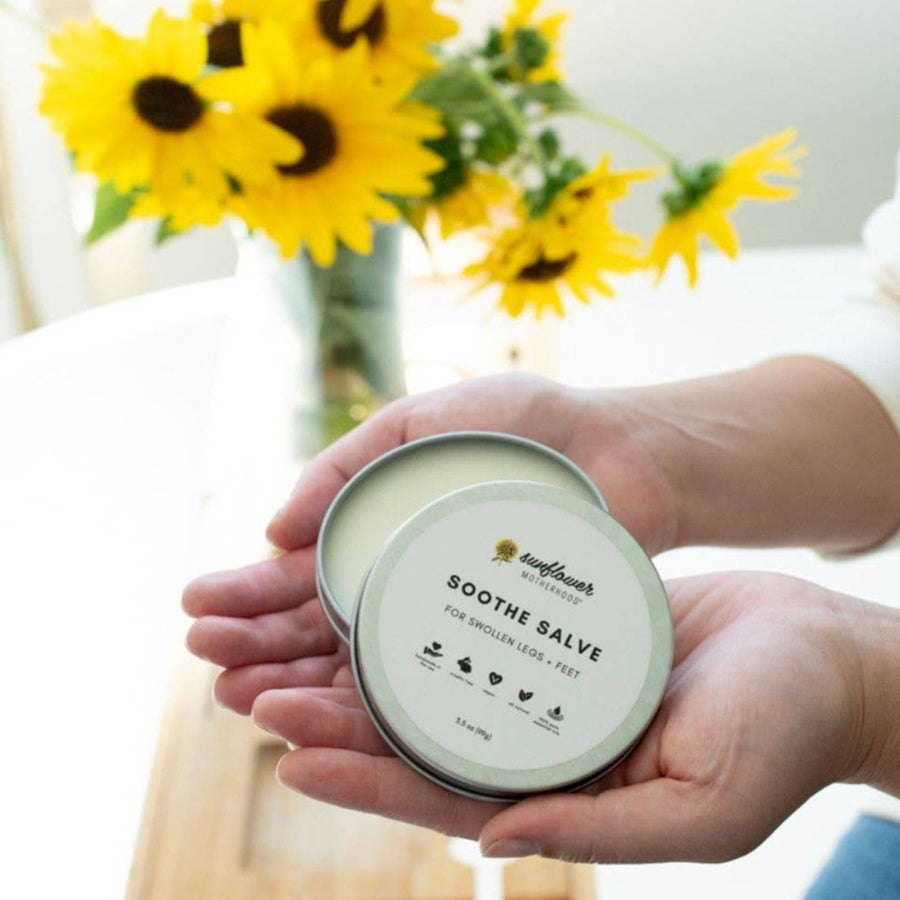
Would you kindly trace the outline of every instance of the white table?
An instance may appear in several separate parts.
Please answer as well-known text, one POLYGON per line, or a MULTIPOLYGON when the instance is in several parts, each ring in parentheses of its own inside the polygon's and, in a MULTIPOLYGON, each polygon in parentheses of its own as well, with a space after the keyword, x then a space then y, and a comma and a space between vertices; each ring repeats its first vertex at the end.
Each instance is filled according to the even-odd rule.
MULTIPOLYGON (((160 713, 182 617, 177 610, 181 587, 195 571, 200 506, 204 492, 268 456, 260 431, 240 425, 253 392, 238 370, 240 339, 232 322, 252 321, 252 298, 229 280, 169 291, 85 313, 0 347, 0 599, 5 616, 1 692, 8 732, 2 755, 0 823, 12 838, 0 870, 0 895, 23 900, 59 896, 122 897, 160 713), (216 386, 232 391, 244 384, 244 398, 215 403, 216 386), (216 452, 210 457, 208 424, 212 415, 216 452)), ((737 265, 711 259, 694 294, 673 278, 657 292, 631 281, 616 302, 576 311, 561 326, 547 325, 558 349, 548 358, 561 379, 577 384, 625 384, 677 378, 740 366, 780 350, 854 282, 860 255, 853 247, 747 253, 737 265)), ((719 867, 675 865, 603 869, 603 896, 612 900, 641 900, 652 897, 719 898, 798 897, 839 834, 859 809, 882 800, 868 789, 838 786, 814 798, 759 850, 742 860, 719 867)), ((457 305, 458 290, 413 281, 407 298, 408 350, 437 381, 455 369, 470 373, 501 366, 501 347, 528 339, 524 326, 482 321, 484 306, 457 305)), ((666 554, 657 561, 663 574, 736 567, 778 569, 884 602, 896 597, 897 555, 884 554, 842 563, 827 562, 806 551, 743 551, 692 549, 666 554)), ((284 490, 286 473, 279 473, 272 489, 284 490)))

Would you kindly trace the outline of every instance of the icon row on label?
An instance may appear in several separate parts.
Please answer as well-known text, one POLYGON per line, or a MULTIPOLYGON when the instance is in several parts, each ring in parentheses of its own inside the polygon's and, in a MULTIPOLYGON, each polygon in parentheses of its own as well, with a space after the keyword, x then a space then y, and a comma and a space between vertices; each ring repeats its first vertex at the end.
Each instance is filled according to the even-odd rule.
MULTIPOLYGON (((436 659, 444 656, 442 643, 435 640, 421 650, 424 655, 436 659)), ((472 674, 474 669, 472 661, 469 655, 456 660, 456 665, 461 672, 466 675, 472 674)), ((545 714, 554 721, 561 722, 565 717, 561 707, 557 705, 548 709, 545 714)), ((488 680, 492 687, 496 687, 503 682, 505 676, 495 671, 489 671, 488 680)), ((520 703, 526 703, 534 697, 534 691, 519 689, 517 696, 520 703)))

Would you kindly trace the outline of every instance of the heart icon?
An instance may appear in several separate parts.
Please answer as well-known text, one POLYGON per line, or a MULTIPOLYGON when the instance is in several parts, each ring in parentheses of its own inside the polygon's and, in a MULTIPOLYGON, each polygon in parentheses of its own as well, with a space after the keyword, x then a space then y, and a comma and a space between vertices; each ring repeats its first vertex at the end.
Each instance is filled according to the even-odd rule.
POLYGON ((495 672, 490 672, 489 677, 490 683, 495 686, 499 684, 503 680, 502 676, 495 672))
POLYGON ((432 642, 432 648, 437 651, 442 649, 442 645, 438 642, 434 641, 436 642, 432 642))

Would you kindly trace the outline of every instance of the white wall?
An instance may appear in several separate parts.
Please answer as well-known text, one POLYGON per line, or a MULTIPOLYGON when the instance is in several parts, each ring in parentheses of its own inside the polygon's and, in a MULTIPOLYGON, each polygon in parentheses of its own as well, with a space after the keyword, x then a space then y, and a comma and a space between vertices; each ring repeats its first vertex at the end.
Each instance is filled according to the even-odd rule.
MULTIPOLYGON (((630 120, 691 160, 706 154, 727 154, 792 124, 810 148, 799 198, 789 205, 747 207, 738 215, 741 233, 747 245, 854 242, 866 213, 892 191, 895 153, 900 145, 900 2, 896 0, 556 0, 548 0, 545 7, 570 10, 572 16, 565 34, 565 70, 572 87, 595 106, 630 120)), ((615 151, 614 162, 646 164, 649 155, 580 121, 565 128, 574 145, 597 155, 607 146, 615 151)), ((657 218, 656 200, 645 190, 629 214, 629 223, 647 229, 657 218)), ((472 28, 506 5, 491 0, 469 17, 472 28)))

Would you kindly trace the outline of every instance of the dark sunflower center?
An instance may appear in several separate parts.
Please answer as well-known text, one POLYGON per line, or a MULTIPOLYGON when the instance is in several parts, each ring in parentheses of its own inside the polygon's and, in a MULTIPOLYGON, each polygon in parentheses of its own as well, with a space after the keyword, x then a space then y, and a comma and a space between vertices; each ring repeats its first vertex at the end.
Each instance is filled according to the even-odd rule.
POLYGON ((244 64, 240 35, 240 20, 230 19, 213 26, 207 36, 208 53, 207 58, 209 64, 223 68, 238 67, 244 64))
POLYGON ((137 114, 152 127, 164 132, 182 132, 188 130, 201 118, 204 109, 202 101, 190 86, 168 76, 154 76, 138 82, 133 91, 132 102, 137 114))
POLYGON ((322 33, 330 43, 343 49, 351 47, 356 41, 358 37, 363 36, 367 38, 371 46, 377 45, 384 36, 386 29, 386 18, 382 3, 378 4, 365 22, 356 28, 349 30, 343 30, 340 26, 341 17, 345 4, 345 0, 320 0, 316 9, 317 20, 322 33))
POLYGON ((517 276, 517 280, 523 281, 542 282, 551 281, 563 275, 576 260, 577 255, 573 253, 560 259, 548 260, 541 256, 533 263, 520 270, 517 276))
POLYGON ((301 104, 277 108, 268 114, 268 121, 297 138, 304 145, 305 153, 296 163, 278 166, 278 170, 285 175, 308 175, 327 165, 336 154, 338 149, 337 135, 331 120, 318 109, 301 104))

